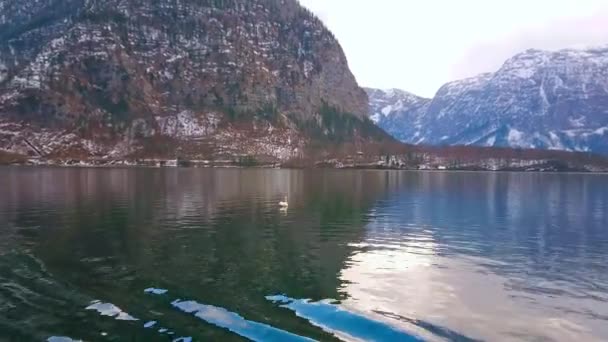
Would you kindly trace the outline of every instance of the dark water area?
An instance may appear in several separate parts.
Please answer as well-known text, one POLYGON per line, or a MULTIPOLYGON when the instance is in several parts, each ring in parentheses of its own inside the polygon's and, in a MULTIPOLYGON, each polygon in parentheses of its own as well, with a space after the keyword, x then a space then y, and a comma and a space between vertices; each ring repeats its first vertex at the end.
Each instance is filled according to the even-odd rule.
POLYGON ((13 341, 239 341, 243 340, 264 341, 465 341, 488 340, 561 341, 608 341, 608 175, 311 170, 211 169, 102 169, 0 168, 0 340, 13 341), (289 206, 285 209, 278 204, 287 195, 289 206))

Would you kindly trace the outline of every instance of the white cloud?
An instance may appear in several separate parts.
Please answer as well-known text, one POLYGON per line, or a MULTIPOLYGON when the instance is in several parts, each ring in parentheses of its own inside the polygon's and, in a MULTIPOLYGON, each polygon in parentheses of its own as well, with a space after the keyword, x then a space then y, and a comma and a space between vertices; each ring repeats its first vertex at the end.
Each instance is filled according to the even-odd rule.
POLYGON ((529 48, 553 49, 608 44, 608 0, 513 0, 507 1, 483 0, 301 0, 302 4, 314 10, 335 34, 346 52, 351 68, 362 85, 382 88, 397 87, 430 97, 444 83, 451 80, 497 69, 507 58, 529 48))

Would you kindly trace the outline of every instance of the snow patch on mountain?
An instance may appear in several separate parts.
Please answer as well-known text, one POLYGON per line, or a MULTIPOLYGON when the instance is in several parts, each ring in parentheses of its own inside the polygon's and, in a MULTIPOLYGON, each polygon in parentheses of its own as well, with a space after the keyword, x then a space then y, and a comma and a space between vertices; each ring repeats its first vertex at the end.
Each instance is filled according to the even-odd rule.
POLYGON ((0 83, 4 82, 7 78, 8 80, 8 69, 5 63, 0 60, 0 83))
POLYGON ((181 138, 199 138, 207 136, 215 132, 221 119, 220 115, 214 113, 210 113, 204 116, 196 116, 192 111, 186 110, 177 114, 176 116, 160 117, 155 118, 160 128, 161 135, 178 137, 181 138))
POLYGON ((510 145, 510 146, 521 147, 526 147, 521 145, 523 145, 523 143, 524 133, 513 128, 512 127, 509 131, 508 136, 508 141, 510 145))

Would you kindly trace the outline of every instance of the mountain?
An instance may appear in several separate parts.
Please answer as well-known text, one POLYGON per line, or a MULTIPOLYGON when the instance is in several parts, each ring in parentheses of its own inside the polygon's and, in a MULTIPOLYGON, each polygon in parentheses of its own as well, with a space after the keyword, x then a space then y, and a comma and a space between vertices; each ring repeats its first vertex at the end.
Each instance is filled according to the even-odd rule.
POLYGON ((423 98, 402 90, 394 89, 385 90, 366 88, 365 89, 368 94, 370 103, 370 119, 389 133, 396 138, 402 141, 416 144, 422 142, 423 137, 421 135, 420 130, 424 122, 426 112, 431 102, 431 99, 423 98))
POLYGON ((367 119, 368 95, 359 87, 348 66, 344 53, 335 38, 316 17, 293 0, 4 0, 0 5, 0 150, 44 158, 85 158, 178 157, 214 159, 245 155, 281 160, 298 157, 311 141, 376 141, 390 138, 367 119))
POLYGON ((369 90, 371 118, 378 119, 379 125, 404 142, 437 145, 467 145, 524 148, 554 149, 572 151, 585 151, 608 154, 608 47, 579 50, 570 49, 557 51, 528 50, 511 58, 496 72, 448 83, 440 88, 433 100, 404 101, 405 98, 416 98, 411 95, 397 97, 391 96, 395 91, 386 92, 369 90))

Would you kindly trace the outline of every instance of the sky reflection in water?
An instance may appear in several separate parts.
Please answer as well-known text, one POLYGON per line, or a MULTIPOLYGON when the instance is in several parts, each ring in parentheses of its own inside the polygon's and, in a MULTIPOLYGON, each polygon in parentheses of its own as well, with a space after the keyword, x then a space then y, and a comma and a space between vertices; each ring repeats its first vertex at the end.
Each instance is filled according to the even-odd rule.
POLYGON ((164 341, 175 338, 232 341, 263 338, 266 334, 318 340, 387 338, 394 336, 432 340, 564 340, 607 341, 608 333, 608 176, 588 175, 444 173, 313 170, 84 169, 0 168, 0 231, 0 280, 4 285, 0 291, 0 340, 46 340, 51 336, 94 341, 102 334, 121 340, 164 341), (288 195, 290 210, 281 213, 277 203, 288 195), (274 304, 264 296, 279 293, 287 296, 274 304), (118 321, 127 315, 140 321, 118 321), (158 322, 146 330, 145 323, 158 322), (321 301, 331 297, 338 302, 321 301))

